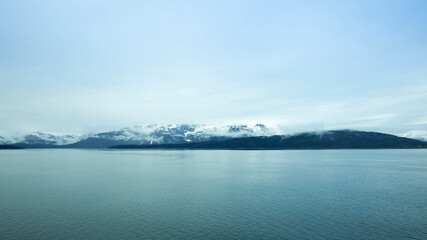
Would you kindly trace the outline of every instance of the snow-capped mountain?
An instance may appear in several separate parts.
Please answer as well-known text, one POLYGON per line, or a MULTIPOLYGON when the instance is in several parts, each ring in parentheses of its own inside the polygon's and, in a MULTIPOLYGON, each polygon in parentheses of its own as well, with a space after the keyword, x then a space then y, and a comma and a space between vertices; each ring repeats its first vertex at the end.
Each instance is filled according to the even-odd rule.
POLYGON ((82 140, 82 136, 70 135, 55 135, 38 131, 31 134, 20 137, 18 137, 14 138, 8 141, 14 143, 30 144, 34 144, 55 145, 65 145, 74 143, 79 141, 82 140))
POLYGON ((235 125, 227 125, 213 126, 207 125, 185 124, 176 125, 172 124, 166 125, 149 124, 151 125, 129 127, 118 130, 80 136, 70 135, 56 135, 40 132, 36 132, 32 134, 8 140, 4 138, 4 141, 20 145, 49 145, 51 146, 66 145, 70 147, 107 147, 112 145, 127 144, 156 144, 179 143, 190 142, 213 141, 223 140, 228 138, 258 136, 267 136, 279 134, 275 127, 268 127, 262 124, 250 125, 243 124, 235 125))
POLYGON ((255 136, 264 136, 273 135, 277 132, 273 128, 269 128, 261 124, 257 124, 253 126, 243 125, 237 125, 215 126, 187 124, 177 125, 153 125, 128 127, 117 131, 114 131, 99 133, 92 137, 120 142, 124 142, 128 144, 154 144, 173 143, 196 142, 214 140, 222 140, 227 138, 255 136))

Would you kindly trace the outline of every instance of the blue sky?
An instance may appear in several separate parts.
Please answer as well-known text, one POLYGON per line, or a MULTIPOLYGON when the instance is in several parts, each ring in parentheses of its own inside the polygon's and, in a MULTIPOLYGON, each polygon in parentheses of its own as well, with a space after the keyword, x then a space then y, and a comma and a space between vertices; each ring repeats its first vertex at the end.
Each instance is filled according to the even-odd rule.
POLYGON ((298 131, 348 128, 381 131, 398 134, 414 131, 427 131, 427 1, 181 1, 18 1, 1 1, 0 11, 0 135, 39 130, 57 133, 78 133, 104 130, 149 123, 255 123, 280 124, 286 132, 298 131))

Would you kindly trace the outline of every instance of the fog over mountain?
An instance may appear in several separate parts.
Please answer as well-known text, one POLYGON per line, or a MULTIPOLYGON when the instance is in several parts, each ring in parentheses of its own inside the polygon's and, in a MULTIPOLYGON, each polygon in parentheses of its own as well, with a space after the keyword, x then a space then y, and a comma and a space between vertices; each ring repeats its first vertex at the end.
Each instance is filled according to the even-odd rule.
POLYGON ((427 148, 427 142, 376 132, 369 132, 350 130, 333 130, 335 131, 313 132, 309 132, 290 135, 260 136, 256 137, 234 138, 221 141, 215 141, 195 142, 176 144, 159 144, 137 145, 121 145, 108 147, 114 149, 212 149, 247 150, 269 150, 302 149, 396 149, 427 148))
POLYGON ((427 131, 412 131, 408 132, 404 134, 402 134, 402 137, 405 137, 419 140, 423 141, 427 141, 427 131))
MULTIPOLYGON (((221 141, 234 138, 239 138, 280 135, 285 136, 297 136, 302 133, 283 132, 283 127, 277 126, 269 126, 262 124, 209 125, 185 124, 169 124, 165 125, 157 124, 149 124, 151 125, 136 126, 124 128, 117 130, 107 131, 96 133, 91 133, 80 135, 58 135, 46 133, 38 131, 31 134, 26 134, 9 138, 0 137, 0 144, 13 144, 19 146, 28 148, 39 147, 43 148, 60 147, 83 148, 104 148, 115 145, 147 145, 170 144, 177 144, 197 142, 216 141, 221 141)), ((425 132, 412 132, 401 136, 423 141, 427 140, 425 132)), ((307 132, 310 134, 322 135, 331 133, 326 130, 324 131, 307 132)))
POLYGON ((262 124, 248 125, 244 124, 232 125, 219 125, 215 126, 209 125, 181 124, 183 125, 170 124, 166 125, 151 124, 143 126, 135 126, 113 131, 109 131, 92 134, 78 135, 57 135, 41 132, 36 132, 32 134, 17 136, 8 139, 0 138, 1 144, 16 144, 24 146, 47 146, 72 145, 78 147, 105 147, 116 144, 162 144, 209 141, 217 141, 230 138, 256 136, 269 136, 281 133, 278 127, 268 126, 262 124))

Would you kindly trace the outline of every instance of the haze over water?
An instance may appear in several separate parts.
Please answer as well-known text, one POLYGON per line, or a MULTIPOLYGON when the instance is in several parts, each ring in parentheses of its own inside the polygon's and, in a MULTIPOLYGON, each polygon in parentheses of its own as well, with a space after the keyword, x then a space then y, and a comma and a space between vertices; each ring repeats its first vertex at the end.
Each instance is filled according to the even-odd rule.
POLYGON ((249 239, 427 239, 427 150, 336 150, 314 151, 152 151, 56 150, 18 150, 0 152, 0 238, 9 239, 249 239))

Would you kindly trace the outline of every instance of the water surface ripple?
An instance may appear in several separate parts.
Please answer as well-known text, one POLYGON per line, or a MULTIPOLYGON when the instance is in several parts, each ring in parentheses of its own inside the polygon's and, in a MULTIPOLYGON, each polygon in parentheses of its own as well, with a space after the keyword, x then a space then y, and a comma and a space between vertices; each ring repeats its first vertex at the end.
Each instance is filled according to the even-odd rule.
POLYGON ((12 151, 0 151, 0 239, 7 239, 423 239, 427 239, 427 150, 333 150, 311 151, 168 151, 154 150, 132 151, 76 150, 16 150, 12 151))

